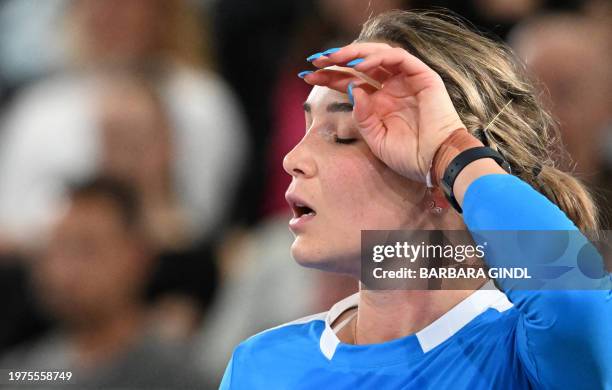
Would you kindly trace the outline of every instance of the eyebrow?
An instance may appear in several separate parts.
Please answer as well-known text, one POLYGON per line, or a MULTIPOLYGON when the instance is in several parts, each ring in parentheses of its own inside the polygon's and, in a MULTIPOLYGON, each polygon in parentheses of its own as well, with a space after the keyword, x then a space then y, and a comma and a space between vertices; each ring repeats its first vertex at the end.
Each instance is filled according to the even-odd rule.
MULTIPOLYGON (((326 111, 331 113, 344 112, 352 112, 353 110, 353 105, 349 103, 337 102, 327 104, 326 111)), ((308 102, 303 104, 304 111, 308 113, 311 112, 311 106, 308 102)))

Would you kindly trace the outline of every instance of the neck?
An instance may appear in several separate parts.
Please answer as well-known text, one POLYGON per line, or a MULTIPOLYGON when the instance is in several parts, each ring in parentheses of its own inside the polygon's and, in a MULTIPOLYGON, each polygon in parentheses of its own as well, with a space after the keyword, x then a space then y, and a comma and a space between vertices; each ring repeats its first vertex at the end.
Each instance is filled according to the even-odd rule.
POLYGON ((99 365, 108 360, 111 360, 126 349, 130 347, 134 340, 138 338, 141 331, 144 318, 143 314, 141 310, 132 308, 128 309, 119 311, 107 318, 99 319, 89 324, 84 324, 72 329, 70 336, 76 351, 78 364, 85 367, 94 367, 99 365))
POLYGON ((407 290, 380 291, 360 289, 360 300, 356 321, 354 340, 356 338, 359 344, 381 343, 404 337, 418 332, 439 318, 474 292, 470 290, 437 290, 433 291, 407 290))

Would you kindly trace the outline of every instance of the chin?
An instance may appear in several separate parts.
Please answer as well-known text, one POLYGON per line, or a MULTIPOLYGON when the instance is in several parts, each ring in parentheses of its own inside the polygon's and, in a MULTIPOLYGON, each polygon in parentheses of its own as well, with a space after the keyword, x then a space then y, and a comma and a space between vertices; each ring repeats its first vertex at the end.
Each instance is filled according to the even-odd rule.
POLYGON ((344 251, 337 248, 332 248, 329 242, 325 244, 317 244, 298 236, 293 243, 291 247, 291 255, 296 262, 302 267, 317 269, 322 271, 359 276, 360 268, 360 251, 344 251), (351 256, 346 254, 353 252, 351 256))
POLYGON ((299 234, 295 239, 291 246, 290 252, 293 259, 300 265, 304 267, 311 268, 321 268, 322 263, 326 263, 325 262, 324 256, 321 255, 320 251, 317 246, 310 243, 301 236, 299 234))

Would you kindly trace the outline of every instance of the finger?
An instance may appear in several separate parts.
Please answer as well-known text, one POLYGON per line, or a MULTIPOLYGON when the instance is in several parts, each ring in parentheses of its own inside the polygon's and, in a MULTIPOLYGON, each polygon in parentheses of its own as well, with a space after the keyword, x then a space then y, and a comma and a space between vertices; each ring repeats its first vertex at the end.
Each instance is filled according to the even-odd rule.
POLYGON ((365 72, 360 72, 365 74, 369 77, 375 80, 381 84, 382 86, 386 80, 394 75, 393 73, 382 67, 378 67, 371 70, 369 70, 365 72))
MULTIPOLYGON (((315 58, 321 58, 315 62, 323 69, 333 68, 335 67, 343 69, 352 69, 353 63, 355 61, 363 61, 363 58, 360 58, 349 61, 345 66, 332 65, 328 66, 323 66, 323 64, 328 63, 332 63, 331 60, 327 59, 326 56, 330 55, 334 52, 330 52, 329 54, 323 54, 329 52, 329 50, 324 52, 318 53, 312 56, 319 56, 315 58)), ((392 73, 382 68, 377 68, 369 71, 367 77, 375 81, 379 84, 382 84, 385 80, 393 75, 392 73)), ((375 44, 381 46, 381 50, 389 46, 382 44, 375 44)), ((332 50, 340 50, 340 48, 336 49, 329 49, 332 50)))
MULTIPOLYGON (((398 58, 401 58, 401 71, 408 75, 418 74, 424 72, 433 71, 427 65, 404 49, 397 47, 392 47, 386 43, 366 42, 359 42, 348 45, 342 48, 338 51, 318 58, 312 64, 320 68, 332 65, 342 65, 358 58, 364 58, 363 62, 354 67, 361 71, 374 68, 364 66, 368 61, 367 57, 375 55, 384 52, 388 55, 392 55, 393 59, 392 63, 397 62, 398 58)), ((388 68, 384 67, 393 73, 397 73, 388 68)))
POLYGON ((353 116, 359 126, 366 123, 373 114, 373 108, 371 104, 370 96, 358 86, 353 85, 351 89, 352 96, 353 100, 353 116))
POLYGON ((329 67, 324 68, 324 70, 331 70, 346 73, 352 76, 354 76, 370 84, 377 89, 382 89, 382 84, 363 73, 359 72, 352 68, 348 67, 343 67, 334 65, 329 67))
POLYGON ((353 117, 363 138, 375 155, 378 155, 379 146, 384 135, 385 129, 381 120, 376 114, 372 102, 372 96, 360 86, 353 86, 350 91, 353 98, 353 117))
MULTIPOLYGON (((367 81, 369 80, 374 81, 373 85, 377 86, 379 90, 386 80, 395 75, 382 67, 378 67, 371 69, 366 72, 362 72, 358 71, 351 67, 347 67, 346 69, 352 69, 355 73, 360 75, 367 81)), ((332 68, 336 66, 331 66, 332 68)))
POLYGON ((367 57, 353 67, 357 71, 367 74, 370 72, 384 69, 391 74, 398 74, 402 73, 411 78, 411 81, 420 82, 420 84, 409 83, 411 87, 417 91, 431 85, 432 82, 441 81, 441 79, 435 71, 405 50, 400 48, 389 48, 378 52, 367 57))
POLYGON ((381 50, 392 47, 385 43, 371 42, 356 42, 340 48, 335 52, 320 56, 310 62, 317 67, 322 68, 332 65, 341 65, 350 62, 351 60, 369 55, 381 50))
POLYGON ((330 70, 323 69, 307 75, 303 79, 309 84, 327 87, 346 94, 349 83, 353 82, 353 84, 360 87, 369 93, 374 93, 377 89, 364 80, 352 74, 330 70))

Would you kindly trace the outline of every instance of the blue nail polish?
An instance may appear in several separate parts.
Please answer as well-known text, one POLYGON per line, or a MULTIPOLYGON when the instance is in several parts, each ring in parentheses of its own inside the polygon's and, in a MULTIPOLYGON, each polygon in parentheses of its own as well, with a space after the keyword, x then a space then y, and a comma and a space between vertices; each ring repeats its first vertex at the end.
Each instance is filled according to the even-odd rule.
POLYGON ((311 62, 323 56, 324 54, 322 52, 319 52, 307 57, 306 61, 311 62))
POLYGON ((351 61, 346 64, 349 67, 353 67, 363 62, 365 60, 362 58, 358 58, 351 61))
POLYGON ((303 79, 303 78, 309 74, 313 73, 313 71, 303 71, 297 74, 298 77, 303 79))
POLYGON ((342 48, 331 48, 322 52, 322 54, 326 56, 334 53, 340 50, 342 48))
POLYGON ((348 97, 351 104, 352 105, 354 105, 353 90, 353 82, 349 83, 347 91, 348 97))

